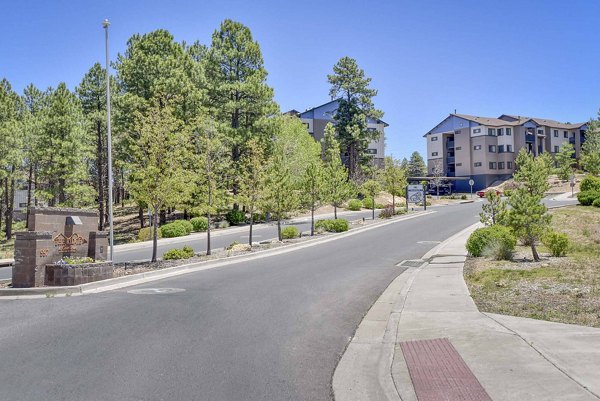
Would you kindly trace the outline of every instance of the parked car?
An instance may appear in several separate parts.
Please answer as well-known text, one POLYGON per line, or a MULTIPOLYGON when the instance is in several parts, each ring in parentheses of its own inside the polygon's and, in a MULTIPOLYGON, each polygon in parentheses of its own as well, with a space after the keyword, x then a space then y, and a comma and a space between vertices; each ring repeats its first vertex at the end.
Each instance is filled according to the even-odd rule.
MULTIPOLYGON (((492 192, 494 191, 493 189, 489 189, 487 190, 477 191, 476 193, 480 198, 484 198, 488 192, 492 192)), ((496 195, 501 196, 503 195, 502 191, 499 190, 495 190, 495 191, 496 195)))

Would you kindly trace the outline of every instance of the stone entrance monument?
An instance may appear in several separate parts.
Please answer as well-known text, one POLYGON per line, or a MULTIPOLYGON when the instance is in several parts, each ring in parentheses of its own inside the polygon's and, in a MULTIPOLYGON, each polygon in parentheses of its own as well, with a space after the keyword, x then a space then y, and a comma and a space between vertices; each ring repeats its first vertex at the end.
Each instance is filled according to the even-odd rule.
MULTIPOLYGON (((12 276, 12 284, 14 288, 37 287, 55 284, 47 282, 46 271, 46 265, 53 264, 65 257, 89 257, 97 261, 105 261, 107 256, 108 240, 107 232, 97 231, 98 221, 98 213, 93 211, 68 208, 47 208, 31 207, 29 216, 27 232, 16 233, 14 265, 12 276)), ((102 277, 90 277, 91 273, 83 280, 77 280, 69 285, 106 278, 107 274, 106 263, 100 270, 102 277)), ((89 265, 85 271, 90 272, 89 265)), ((110 269, 112 277, 112 265, 110 269)))

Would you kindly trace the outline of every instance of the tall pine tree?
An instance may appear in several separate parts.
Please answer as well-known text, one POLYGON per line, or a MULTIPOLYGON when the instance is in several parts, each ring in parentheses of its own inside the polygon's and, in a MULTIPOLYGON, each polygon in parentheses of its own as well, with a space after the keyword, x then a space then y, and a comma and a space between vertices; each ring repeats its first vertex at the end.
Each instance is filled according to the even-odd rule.
POLYGON ((348 166, 350 178, 355 179, 361 174, 360 170, 368 165, 371 158, 366 152, 370 141, 379 138, 380 133, 375 130, 369 130, 367 124, 369 119, 380 119, 384 113, 374 108, 372 99, 377 95, 377 90, 370 88, 371 78, 366 78, 363 70, 358 67, 356 60, 349 57, 342 57, 333 68, 333 74, 328 76, 328 80, 331 85, 330 95, 333 100, 339 98, 339 106, 334 117, 340 144, 343 152, 348 154, 348 166))

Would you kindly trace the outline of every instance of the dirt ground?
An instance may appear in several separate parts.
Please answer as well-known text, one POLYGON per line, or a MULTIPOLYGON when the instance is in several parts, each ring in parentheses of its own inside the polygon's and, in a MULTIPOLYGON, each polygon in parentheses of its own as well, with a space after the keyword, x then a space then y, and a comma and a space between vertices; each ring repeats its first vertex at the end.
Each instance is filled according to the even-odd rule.
POLYGON ((530 247, 518 246, 512 261, 495 261, 484 258, 468 258, 465 268, 465 277, 473 298, 481 311, 596 327, 600 327, 600 212, 594 207, 572 206, 551 211, 553 229, 567 234, 571 242, 571 248, 566 257, 551 257, 543 246, 538 247, 543 259, 539 262, 533 262, 530 247))

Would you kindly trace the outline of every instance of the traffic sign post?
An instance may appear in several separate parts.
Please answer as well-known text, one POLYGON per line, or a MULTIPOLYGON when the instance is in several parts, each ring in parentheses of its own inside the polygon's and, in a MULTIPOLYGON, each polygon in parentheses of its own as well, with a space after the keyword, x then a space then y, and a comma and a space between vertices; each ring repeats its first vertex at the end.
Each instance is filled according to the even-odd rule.
POLYGON ((469 180, 470 190, 470 197, 472 200, 473 191, 473 187, 474 183, 475 183, 473 179, 471 179, 469 180))
POLYGON ((425 190, 423 185, 418 184, 416 185, 407 185, 407 198, 406 196, 407 203, 407 209, 408 207, 408 203, 415 203, 417 204, 423 202, 424 207, 426 211, 426 199, 425 190))
POLYGON ((570 180, 570 185, 572 192, 572 196, 570 197, 574 197, 574 188, 576 183, 575 176, 573 175, 571 175, 570 180))

